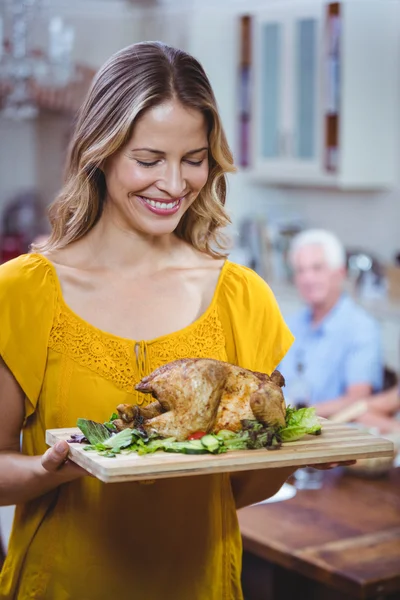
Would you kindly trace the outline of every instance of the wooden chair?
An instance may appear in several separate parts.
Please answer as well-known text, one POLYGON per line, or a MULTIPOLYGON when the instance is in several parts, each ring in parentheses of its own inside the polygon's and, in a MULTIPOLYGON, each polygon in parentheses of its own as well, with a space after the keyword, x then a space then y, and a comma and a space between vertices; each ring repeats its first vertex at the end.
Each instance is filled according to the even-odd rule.
POLYGON ((383 377, 383 391, 389 390, 393 387, 397 386, 399 382, 397 373, 389 367, 385 366, 384 368, 383 377))

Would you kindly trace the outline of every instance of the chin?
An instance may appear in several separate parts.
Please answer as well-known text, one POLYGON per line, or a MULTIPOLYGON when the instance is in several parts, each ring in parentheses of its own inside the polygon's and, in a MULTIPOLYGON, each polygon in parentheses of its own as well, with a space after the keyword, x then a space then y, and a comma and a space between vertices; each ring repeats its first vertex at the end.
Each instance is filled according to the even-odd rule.
POLYGON ((161 236, 173 234, 176 229, 180 221, 181 217, 178 219, 172 219, 168 221, 158 222, 134 223, 131 228, 138 229, 147 235, 152 236, 161 236))
POLYGON ((312 306, 317 307, 322 307, 326 305, 327 301, 327 297, 325 296, 315 296, 311 298, 309 302, 312 306))
POLYGON ((324 295, 315 293, 305 292, 306 293, 301 293, 301 295, 306 303, 312 306, 320 306, 320 305, 325 303, 326 298, 324 295))

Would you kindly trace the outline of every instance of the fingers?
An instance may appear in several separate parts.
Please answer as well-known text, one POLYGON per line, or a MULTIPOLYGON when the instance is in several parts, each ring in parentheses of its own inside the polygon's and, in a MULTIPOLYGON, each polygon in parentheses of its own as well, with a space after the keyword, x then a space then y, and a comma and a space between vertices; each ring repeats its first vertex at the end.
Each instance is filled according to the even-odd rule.
POLYGON ((67 442, 63 441, 60 441, 45 452, 41 459, 42 468, 51 473, 58 473, 57 477, 60 477, 62 482, 66 482, 71 481, 80 477, 90 475, 87 471, 74 463, 68 460, 69 446, 67 442))
POLYGON ((65 462, 67 460, 69 449, 68 443, 64 441, 60 441, 45 452, 41 459, 42 465, 47 471, 53 472, 58 470, 65 462))

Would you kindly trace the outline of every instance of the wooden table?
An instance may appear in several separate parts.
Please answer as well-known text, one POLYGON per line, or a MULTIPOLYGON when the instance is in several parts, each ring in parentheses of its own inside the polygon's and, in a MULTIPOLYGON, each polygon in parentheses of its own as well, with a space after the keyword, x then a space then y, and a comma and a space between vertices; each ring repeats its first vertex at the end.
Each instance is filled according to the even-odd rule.
POLYGON ((388 598, 400 600, 400 468, 392 470, 389 475, 379 479, 363 479, 337 470, 324 472, 324 487, 320 490, 298 491, 296 497, 285 501, 246 508, 238 512, 244 547, 243 584, 247 600, 290 600, 294 598, 310 600, 317 599, 388 598))

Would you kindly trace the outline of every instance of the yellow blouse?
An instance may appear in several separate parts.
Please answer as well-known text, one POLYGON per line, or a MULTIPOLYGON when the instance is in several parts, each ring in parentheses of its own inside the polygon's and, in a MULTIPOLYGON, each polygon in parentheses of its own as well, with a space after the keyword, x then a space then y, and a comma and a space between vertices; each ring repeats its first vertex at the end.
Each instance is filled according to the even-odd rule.
MULTIPOLYGON (((104 484, 96 479, 85 477, 67 484, 37 499, 17 507, 7 558, 0 576, 0 599, 81 600, 240 600, 241 543, 229 475, 217 475, 162 480, 150 485, 131 483, 104 484)), ((267 284, 251 270, 227 261, 222 270, 212 303, 200 319, 178 332, 149 341, 136 342, 104 332, 84 321, 65 304, 54 266, 40 254, 22 256, 0 267, 0 354, 26 394, 23 453, 37 456, 46 450, 45 429, 75 426, 79 416, 104 422, 120 403, 147 403, 149 398, 134 391, 134 385, 145 375, 165 363, 182 357, 206 357, 223 360, 269 374, 280 361, 292 343, 293 338, 283 320, 273 295, 267 284)))

